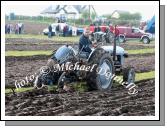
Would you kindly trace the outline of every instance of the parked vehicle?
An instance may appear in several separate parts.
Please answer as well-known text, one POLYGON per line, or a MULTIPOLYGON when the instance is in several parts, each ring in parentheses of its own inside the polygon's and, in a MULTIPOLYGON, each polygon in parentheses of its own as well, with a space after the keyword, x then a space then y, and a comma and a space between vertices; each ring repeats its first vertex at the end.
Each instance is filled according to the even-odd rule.
POLYGON ((138 39, 144 43, 145 44, 149 44, 152 39, 153 41, 153 35, 150 33, 145 33, 144 31, 139 29, 139 28, 128 27, 122 26, 117 26, 117 28, 119 31, 119 42, 122 43, 126 41, 128 39, 133 39, 131 38, 136 39, 138 39))
MULTIPOLYGON (((57 27, 59 23, 53 23, 52 25, 51 23, 52 31, 52 36, 55 36, 56 34, 56 27, 57 27)), ((43 31, 44 36, 45 35, 48 35, 49 30, 47 29, 49 28, 45 28, 43 31)), ((62 24, 62 23, 61 22, 61 24, 62 24)), ((64 23, 63 22, 63 24, 64 24, 64 23)))
MULTIPOLYGON (((72 26, 69 25, 65 23, 53 23, 52 25, 51 23, 52 29, 52 36, 59 35, 64 35, 62 34, 63 32, 63 28, 66 26, 68 26, 67 36, 72 36, 72 26)), ((77 28, 77 35, 81 35, 83 32, 83 28, 77 28)), ((48 28, 46 28, 43 30, 43 34, 46 35, 48 35, 48 30, 49 32, 48 28)))

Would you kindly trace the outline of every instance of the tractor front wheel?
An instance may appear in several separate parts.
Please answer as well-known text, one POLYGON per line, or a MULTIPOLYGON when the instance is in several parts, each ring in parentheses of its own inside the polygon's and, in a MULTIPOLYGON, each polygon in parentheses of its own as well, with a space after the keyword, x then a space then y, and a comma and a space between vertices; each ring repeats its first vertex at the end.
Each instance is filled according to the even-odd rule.
POLYGON ((123 81, 126 82, 128 83, 126 84, 134 83, 135 81, 135 72, 134 68, 132 68, 128 67, 128 68, 123 69, 123 81))

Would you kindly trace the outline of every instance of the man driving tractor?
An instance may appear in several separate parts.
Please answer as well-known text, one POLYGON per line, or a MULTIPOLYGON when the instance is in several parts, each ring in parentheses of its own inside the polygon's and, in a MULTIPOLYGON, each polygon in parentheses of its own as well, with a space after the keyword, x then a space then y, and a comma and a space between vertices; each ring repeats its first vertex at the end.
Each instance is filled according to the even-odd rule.
POLYGON ((96 47, 96 43, 95 42, 91 42, 90 38, 89 40, 89 36, 91 33, 89 26, 88 28, 87 26, 84 30, 83 34, 82 35, 79 40, 79 49, 82 53, 83 52, 90 54, 92 50, 91 49, 92 45, 94 47, 96 47))

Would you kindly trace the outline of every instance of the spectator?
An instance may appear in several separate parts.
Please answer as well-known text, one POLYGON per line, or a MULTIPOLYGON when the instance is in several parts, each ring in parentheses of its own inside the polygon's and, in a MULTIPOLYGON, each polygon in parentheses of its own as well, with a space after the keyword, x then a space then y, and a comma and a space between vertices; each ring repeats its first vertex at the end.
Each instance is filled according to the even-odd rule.
POLYGON ((111 23, 109 27, 111 32, 115 34, 116 37, 119 36, 119 30, 116 28, 117 26, 114 27, 111 23))
POLYGON ((17 23, 15 26, 15 34, 19 34, 19 27, 17 23))
POLYGON ((60 23, 60 19, 58 17, 58 23, 60 23))
POLYGON ((24 24, 22 23, 21 29, 21 33, 24 33, 24 24))
POLYGON ((48 27, 49 32, 48 30, 48 38, 51 38, 52 36, 52 26, 50 24, 48 27))
POLYGON ((65 38, 67 31, 67 26, 65 25, 63 29, 63 35, 65 38))
POLYGON ((7 34, 7 24, 5 24, 5 34, 7 34))
POLYGON ((94 26, 93 22, 92 24, 91 22, 90 26, 94 26))
POLYGON ((13 31, 13 26, 14 25, 10 24, 10 33, 14 32, 13 31))
POLYGON ((7 34, 10 34, 10 24, 7 24, 7 34))
POLYGON ((58 24, 56 27, 56 34, 59 35, 60 30, 60 26, 58 24))
POLYGON ((20 21, 18 24, 19 30, 19 34, 21 34, 22 30, 22 23, 20 21))
POLYGON ((65 35, 68 36, 69 34, 69 26, 67 24, 66 29, 65 35))
POLYGON ((95 26, 95 28, 94 32, 100 32, 101 30, 101 28, 99 26, 95 26))

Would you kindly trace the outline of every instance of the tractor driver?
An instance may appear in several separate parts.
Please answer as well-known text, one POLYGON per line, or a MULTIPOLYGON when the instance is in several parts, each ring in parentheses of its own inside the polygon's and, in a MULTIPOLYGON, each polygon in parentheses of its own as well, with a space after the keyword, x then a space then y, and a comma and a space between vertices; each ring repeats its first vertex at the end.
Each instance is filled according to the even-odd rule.
POLYGON ((84 30, 84 31, 81 37, 80 36, 79 45, 79 51, 84 52, 88 52, 86 53, 90 54, 92 50, 91 49, 92 43, 90 39, 89 40, 89 36, 91 33, 89 27, 86 27, 84 30))

